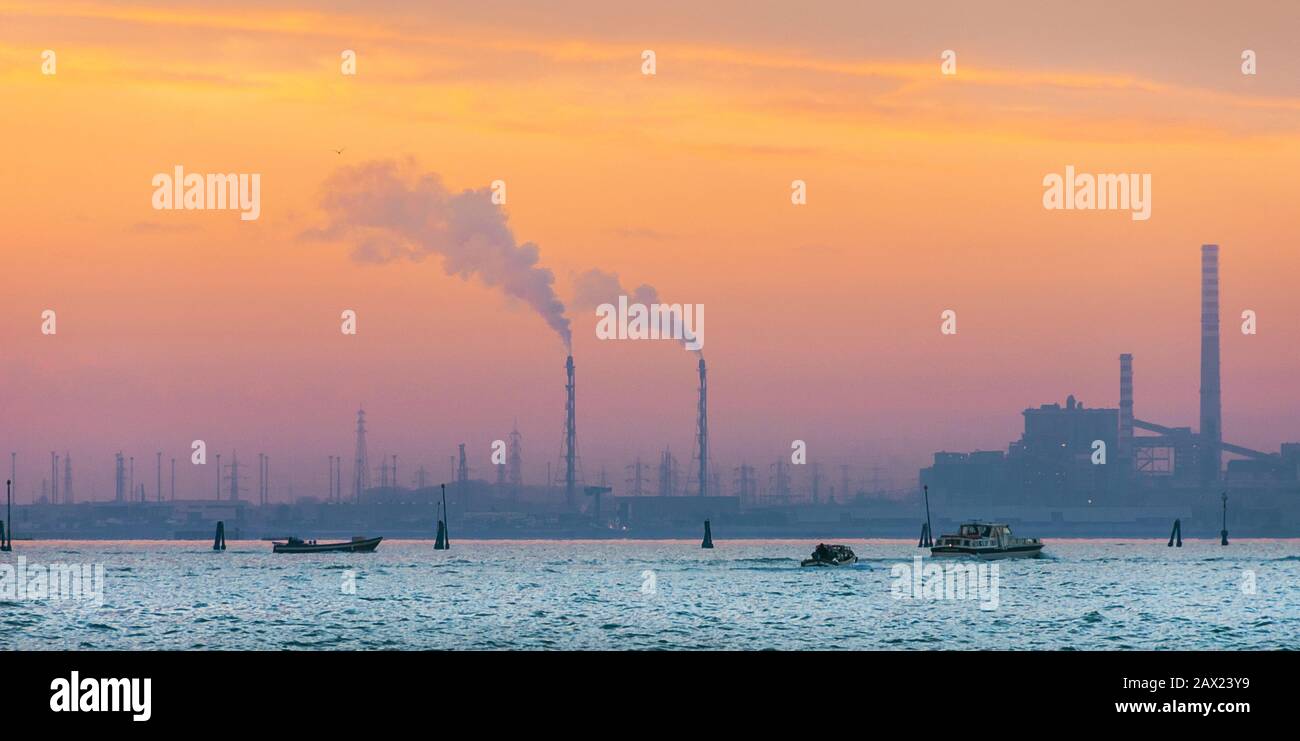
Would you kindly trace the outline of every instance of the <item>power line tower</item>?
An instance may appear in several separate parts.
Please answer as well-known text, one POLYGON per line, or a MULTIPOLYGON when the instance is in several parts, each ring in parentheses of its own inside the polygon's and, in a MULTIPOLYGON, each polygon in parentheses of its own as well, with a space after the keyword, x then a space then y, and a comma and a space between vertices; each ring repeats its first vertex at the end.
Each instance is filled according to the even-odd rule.
POLYGON ((632 496, 644 496, 645 478, 644 472, 646 467, 638 454, 634 463, 625 467, 628 470, 632 471, 632 477, 624 481, 630 485, 632 496))
POLYGON ((517 428, 517 419, 509 437, 509 466, 508 477, 509 483, 512 488, 512 496, 517 498, 523 485, 522 478, 522 437, 517 428))
POLYGON ((779 459, 770 467, 771 473, 769 477, 769 498, 779 504, 788 504, 790 497, 790 477, 784 459, 779 459))
POLYGON ((669 448, 665 448, 661 455, 660 463, 658 469, 657 494, 662 497, 675 496, 678 486, 678 465, 669 448))
POLYGON ((757 483, 754 466, 742 463, 735 471, 736 475, 735 484, 741 505, 747 504, 752 505, 757 503, 757 483))
POLYGON ((126 501, 126 489, 125 460, 121 452, 115 454, 115 502, 122 502, 126 501))
POLYGON ((467 464, 467 460, 464 443, 458 444, 458 459, 456 471, 456 479, 457 483, 464 484, 469 481, 469 469, 467 464))
POLYGON ((357 416, 356 439, 356 447, 354 459, 353 493, 355 502, 360 503, 362 493, 370 488, 370 482, 368 470, 368 457, 366 441, 365 414, 364 408, 358 410, 357 416))
POLYGON ((236 502, 240 499, 239 490, 239 483, 240 479, 239 472, 239 464, 237 456, 237 452, 232 452, 232 461, 229 466, 230 472, 228 479, 230 483, 229 492, 229 501, 236 502))

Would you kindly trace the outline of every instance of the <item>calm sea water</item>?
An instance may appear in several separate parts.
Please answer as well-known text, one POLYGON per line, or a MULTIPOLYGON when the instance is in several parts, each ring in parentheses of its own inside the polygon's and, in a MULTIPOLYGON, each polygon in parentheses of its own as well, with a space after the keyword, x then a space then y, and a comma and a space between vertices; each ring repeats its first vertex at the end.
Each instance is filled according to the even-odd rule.
POLYGON ((1236 541, 1226 549, 1211 541, 1187 541, 1182 549, 1166 548, 1164 541, 1051 541, 1044 559, 999 562, 997 609, 980 609, 989 599, 900 599, 892 566, 913 563, 915 541, 847 541, 863 560, 854 567, 802 570, 798 564, 813 544, 801 541, 718 541, 714 551, 701 550, 696 542, 455 541, 451 551, 435 551, 428 541, 385 541, 375 554, 274 555, 264 542, 232 542, 223 554, 199 542, 20 542, 0 562, 104 564, 103 605, 71 600, 0 599, 0 647, 24 649, 820 649, 1249 649, 1300 648, 1300 540, 1236 541))

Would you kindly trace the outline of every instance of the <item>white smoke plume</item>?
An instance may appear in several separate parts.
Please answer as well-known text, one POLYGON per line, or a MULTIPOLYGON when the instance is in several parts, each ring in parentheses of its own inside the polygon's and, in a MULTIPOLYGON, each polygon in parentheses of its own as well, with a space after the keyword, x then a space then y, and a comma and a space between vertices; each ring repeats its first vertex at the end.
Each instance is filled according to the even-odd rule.
MULTIPOLYGON (((648 305, 660 302, 657 289, 650 284, 642 284, 633 290, 628 290, 622 286, 618 274, 594 268, 579 274, 571 276, 574 293, 572 303, 575 309, 594 309, 602 304, 616 304, 619 296, 627 296, 629 301, 648 305)), ((674 321, 681 324, 682 318, 680 312, 673 312, 674 321)), ((692 337, 687 334, 681 341, 685 345, 692 341, 692 337)), ((702 352, 695 349, 696 354, 702 356, 702 352)))
POLYGON ((619 295, 627 295, 631 301, 648 304, 659 302, 657 290, 649 284, 642 284, 633 291, 629 291, 623 288, 617 273, 612 273, 593 268, 572 277, 574 294, 572 302, 576 309, 593 309, 604 303, 616 303, 619 295))
POLYGON ((555 293, 553 272, 538 265, 539 247, 533 242, 517 243, 502 207, 492 203, 490 188, 449 192, 436 172, 420 172, 413 161, 374 161, 339 169, 324 182, 320 203, 328 218, 327 227, 306 231, 305 238, 353 242, 351 257, 358 262, 387 263, 404 259, 418 262, 432 256, 441 256, 444 272, 468 280, 473 277, 532 307, 561 338, 567 348, 571 348, 571 330, 564 306, 555 293))

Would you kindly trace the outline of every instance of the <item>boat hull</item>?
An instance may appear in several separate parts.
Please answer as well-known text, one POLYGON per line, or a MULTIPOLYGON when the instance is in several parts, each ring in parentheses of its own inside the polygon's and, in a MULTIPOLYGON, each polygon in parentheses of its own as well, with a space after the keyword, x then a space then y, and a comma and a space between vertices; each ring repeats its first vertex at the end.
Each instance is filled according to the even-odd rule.
POLYGON ((806 559, 801 562, 801 567, 834 567, 854 564, 858 562, 858 558, 854 556, 850 558, 842 561, 824 561, 816 559, 806 559))
POLYGON ((273 553, 311 553, 334 552, 374 552, 383 537, 377 537, 368 539, 334 543, 273 543, 273 553))
POLYGON ((1041 543, 1000 549, 996 548, 973 548, 957 546, 935 546, 931 548, 931 557, 966 558, 977 558, 983 560, 995 560, 1025 558, 1036 558, 1040 556, 1043 547, 1041 543))

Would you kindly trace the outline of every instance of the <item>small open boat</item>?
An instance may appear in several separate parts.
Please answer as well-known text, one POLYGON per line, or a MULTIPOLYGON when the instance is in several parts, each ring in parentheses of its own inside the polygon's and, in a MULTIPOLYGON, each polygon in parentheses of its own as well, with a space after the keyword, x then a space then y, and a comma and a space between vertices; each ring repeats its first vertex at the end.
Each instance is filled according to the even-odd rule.
POLYGON ((366 538, 355 535, 349 542, 318 543, 314 540, 304 541, 293 536, 282 542, 273 542, 273 553, 307 553, 330 552, 374 552, 383 537, 366 538))
POLYGON ((823 543, 818 545, 812 554, 812 557, 801 562, 802 567, 816 566, 821 567, 841 566, 855 563, 859 560, 853 550, 845 545, 827 545, 823 543))

